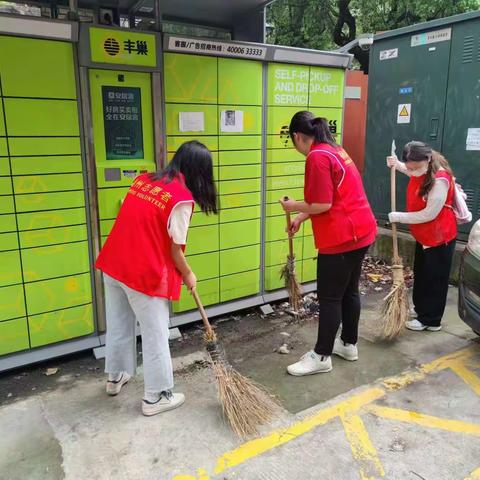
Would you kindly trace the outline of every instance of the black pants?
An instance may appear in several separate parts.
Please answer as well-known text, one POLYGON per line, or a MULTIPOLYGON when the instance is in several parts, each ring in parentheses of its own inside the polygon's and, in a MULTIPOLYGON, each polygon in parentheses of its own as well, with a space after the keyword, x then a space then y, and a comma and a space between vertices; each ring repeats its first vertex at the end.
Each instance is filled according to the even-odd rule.
POLYGON ((368 249, 366 247, 354 251, 338 254, 319 254, 317 264, 317 283, 319 306, 319 318, 318 339, 314 350, 317 354, 327 356, 332 354, 335 337, 339 327, 342 323, 342 331, 341 338, 345 343, 356 344, 358 337, 358 326, 360 315, 360 308, 359 282, 362 266, 362 262, 368 249))
POLYGON ((414 266, 414 274, 413 301, 419 321, 425 325, 432 326, 440 326, 441 320, 445 309, 448 291, 449 277, 456 241, 454 240, 446 244, 425 249, 417 242, 416 247, 414 266))

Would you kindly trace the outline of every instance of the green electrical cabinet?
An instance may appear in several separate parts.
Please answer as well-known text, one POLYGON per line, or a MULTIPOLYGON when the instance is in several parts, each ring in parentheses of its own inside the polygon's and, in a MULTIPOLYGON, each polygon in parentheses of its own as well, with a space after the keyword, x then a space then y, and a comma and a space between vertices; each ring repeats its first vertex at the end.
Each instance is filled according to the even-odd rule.
MULTIPOLYGON (((375 36, 370 56, 365 181, 368 195, 376 215, 380 221, 386 221, 390 208, 390 191, 389 174, 385 161, 386 156, 390 155, 392 140, 396 141, 397 153, 400 159, 403 145, 412 140, 424 141, 443 153, 450 162, 455 174, 468 196, 467 202, 473 214, 473 222, 480 216, 480 14, 476 12, 426 23, 375 36)), ((398 175, 397 209, 405 210, 405 190, 408 179, 402 175, 398 175)), ((459 238, 465 238, 472 224, 459 226, 459 238)))

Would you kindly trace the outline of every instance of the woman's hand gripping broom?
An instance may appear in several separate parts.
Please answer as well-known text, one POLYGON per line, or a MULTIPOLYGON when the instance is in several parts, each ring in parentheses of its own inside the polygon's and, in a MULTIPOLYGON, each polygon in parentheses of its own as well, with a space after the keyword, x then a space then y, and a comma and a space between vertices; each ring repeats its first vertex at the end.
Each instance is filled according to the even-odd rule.
MULTIPOLYGON (((285 288, 287 289, 291 306, 294 311, 298 311, 300 307, 302 297, 299 283, 296 276, 295 261, 295 257, 293 249, 293 236, 290 231, 291 229, 291 216, 290 212, 286 212, 286 217, 289 248, 289 252, 285 266, 281 269, 281 277, 285 282, 285 288)), ((288 197, 284 197, 284 201, 288 201, 288 197)))
MULTIPOLYGON (((389 293, 383 300, 381 337, 385 339, 391 340, 397 337, 404 329, 409 316, 409 304, 406 285, 405 284, 402 259, 399 255, 398 246, 398 242, 397 227, 396 223, 392 223, 392 235, 393 247, 392 270, 393 284, 389 293)), ((395 166, 391 166, 391 203, 392 211, 396 211, 396 171, 395 166)), ((392 155, 395 155, 395 144, 393 140, 392 145, 392 155)))

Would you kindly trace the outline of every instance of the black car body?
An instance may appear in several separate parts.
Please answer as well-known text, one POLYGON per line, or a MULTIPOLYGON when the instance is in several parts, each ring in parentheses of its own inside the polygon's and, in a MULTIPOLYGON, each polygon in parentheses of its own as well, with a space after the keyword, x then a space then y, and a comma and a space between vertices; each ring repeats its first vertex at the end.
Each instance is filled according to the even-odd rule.
POLYGON ((463 321, 471 327, 480 336, 480 219, 474 225, 469 236, 468 244, 462 255, 460 266, 459 283, 459 293, 458 308, 459 314, 463 321))

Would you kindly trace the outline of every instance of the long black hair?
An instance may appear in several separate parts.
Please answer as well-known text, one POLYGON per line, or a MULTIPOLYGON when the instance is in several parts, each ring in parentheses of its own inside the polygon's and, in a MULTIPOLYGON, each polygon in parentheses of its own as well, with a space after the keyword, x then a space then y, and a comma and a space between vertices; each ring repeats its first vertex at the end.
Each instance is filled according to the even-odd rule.
POLYGON ((294 140, 293 133, 301 133, 314 138, 314 143, 325 143, 333 146, 337 146, 334 137, 330 131, 328 121, 326 118, 316 117, 309 111, 299 111, 292 117, 289 128, 289 133, 293 143, 294 140))
POLYGON ((405 162, 417 162, 428 161, 428 168, 425 179, 419 191, 419 196, 422 197, 426 196, 431 190, 435 182, 435 174, 442 168, 453 176, 453 172, 448 161, 441 153, 436 151, 429 145, 420 141, 411 141, 404 146, 402 154, 402 160, 405 162))
POLYGON ((154 181, 162 180, 167 183, 180 177, 180 172, 184 176, 186 185, 196 202, 204 213, 217 213, 218 209, 217 197, 217 193, 214 181, 212 157, 210 152, 205 145, 195 140, 183 143, 177 151, 169 164, 161 171, 150 174, 150 178, 154 181))

